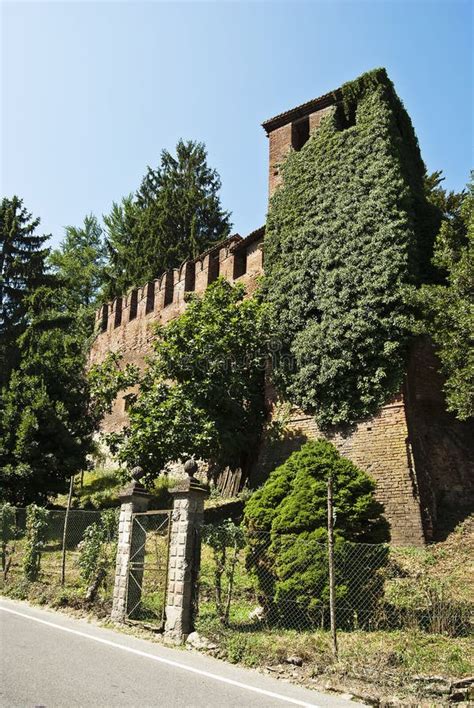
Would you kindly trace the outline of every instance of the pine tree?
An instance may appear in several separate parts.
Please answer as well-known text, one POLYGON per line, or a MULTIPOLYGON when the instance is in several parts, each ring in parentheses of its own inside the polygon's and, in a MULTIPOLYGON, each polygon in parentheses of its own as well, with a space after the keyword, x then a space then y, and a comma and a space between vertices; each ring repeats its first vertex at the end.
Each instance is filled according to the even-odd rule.
POLYGON ((18 350, 16 341, 26 327, 26 299, 33 290, 48 281, 45 262, 50 249, 41 248, 48 237, 35 233, 40 223, 40 218, 34 219, 24 206, 22 200, 15 196, 11 199, 3 198, 0 207, 0 387, 8 382, 11 371, 18 362, 18 350))
POLYGON ((86 216, 82 227, 67 226, 65 238, 61 243, 60 248, 51 252, 49 262, 66 288, 72 305, 76 307, 91 308, 96 304, 104 280, 105 249, 102 237, 103 231, 96 217, 91 214, 86 216))
POLYGON ((104 277, 105 281, 104 290, 105 299, 112 299, 126 291, 131 285, 140 283, 147 278, 144 274, 143 257, 142 250, 139 246, 139 229, 138 224, 139 208, 134 201, 133 193, 122 199, 121 203, 114 202, 110 214, 103 217, 106 228, 105 246, 107 255, 107 264, 104 277))
POLYGON ((114 204, 111 214, 103 218, 108 229, 107 246, 109 254, 109 284, 107 288, 107 296, 112 297, 121 293, 132 285, 142 283, 152 279, 168 269, 179 266, 185 260, 194 258, 208 247, 226 237, 230 230, 230 214, 222 209, 219 196, 221 182, 218 173, 207 165, 207 153, 202 143, 180 140, 176 147, 176 157, 166 150, 162 150, 160 166, 156 169, 149 167, 134 198, 128 197, 123 200, 121 205, 114 204))
POLYGON ((0 391, 0 484, 3 498, 21 506, 32 501, 44 502, 50 494, 64 491, 67 478, 85 468, 87 454, 91 451, 94 422, 88 411, 88 387, 84 372, 86 350, 83 330, 75 312, 66 310, 67 295, 61 287, 40 286, 25 301, 28 325, 18 341, 19 363, 12 373, 8 384, 0 391))

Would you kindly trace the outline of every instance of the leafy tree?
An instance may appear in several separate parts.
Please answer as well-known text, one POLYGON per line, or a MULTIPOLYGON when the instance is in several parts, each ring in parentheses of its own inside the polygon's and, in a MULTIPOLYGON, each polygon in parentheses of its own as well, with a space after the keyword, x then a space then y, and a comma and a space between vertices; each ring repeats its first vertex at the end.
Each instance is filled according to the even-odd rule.
POLYGON ((112 297, 120 294, 130 286, 151 280, 168 269, 179 266, 185 260, 194 258, 211 245, 226 237, 230 230, 229 213, 222 209, 219 196, 221 181, 216 171, 208 166, 206 149, 202 143, 180 140, 176 147, 176 157, 166 150, 162 151, 160 165, 156 170, 149 167, 134 198, 130 195, 119 204, 114 204, 111 214, 103 218, 107 227, 107 246, 109 254, 109 282, 106 295, 112 297))
POLYGON ((37 289, 28 299, 28 326, 18 341, 20 363, 12 374, 8 387, 2 389, 0 403, 0 479, 4 497, 15 504, 23 505, 33 500, 43 502, 50 494, 65 490, 65 480, 86 466, 86 457, 91 448, 94 422, 88 411, 88 386, 83 373, 86 355, 82 328, 73 314, 64 309, 64 294, 60 288, 51 289, 45 286, 37 289))
POLYGON ((436 346, 442 370, 446 378, 445 389, 448 410, 454 412, 461 421, 474 416, 474 349, 472 343, 474 328, 474 184, 472 179, 465 193, 448 193, 441 187, 442 175, 438 172, 431 176, 428 182, 429 197, 443 213, 443 219, 435 243, 433 262, 439 273, 439 283, 423 285, 415 298, 421 307, 422 317, 417 330, 430 335, 436 346))
POLYGON ((268 299, 273 309, 273 329, 282 344, 283 357, 273 371, 278 385, 285 397, 315 415, 320 426, 351 423, 373 413, 399 388, 405 369, 405 351, 411 334, 412 308, 410 301, 413 286, 429 276, 436 210, 426 202, 423 181, 425 170, 411 122, 384 70, 373 71, 342 87, 338 108, 326 117, 299 152, 291 151, 282 168, 283 182, 271 199, 265 239, 265 275, 268 299))
POLYGON ((85 217, 83 227, 66 226, 66 235, 59 248, 50 253, 49 262, 57 276, 65 286, 71 308, 93 308, 97 301, 103 283, 105 260, 105 249, 102 237, 103 230, 95 216, 91 214, 85 217))
MULTIPOLYGON (((300 621, 321 617, 327 620, 328 584, 327 551, 327 478, 332 475, 334 491, 336 554, 340 558, 347 554, 347 541, 372 541, 385 539, 386 526, 381 517, 382 508, 374 498, 375 484, 371 478, 347 459, 340 456, 335 447, 324 439, 305 443, 300 451, 293 453, 284 464, 273 471, 265 484, 250 497, 245 508, 244 522, 248 536, 247 565, 256 572, 261 593, 261 600, 268 613, 269 619, 300 621)), ((386 561, 386 555, 378 551, 367 555, 357 573, 348 573, 338 579, 338 596, 340 600, 348 596, 357 605, 356 597, 360 600, 359 612, 364 608, 366 618, 370 616, 370 597, 375 598, 381 589, 381 580, 374 572, 386 561)))
MULTIPOLYGON (((192 297, 183 315, 157 331, 153 356, 145 373, 141 376, 137 370, 133 379, 130 367, 125 377, 125 385, 138 384, 139 394, 129 394, 129 426, 121 433, 107 436, 109 443, 119 459, 130 467, 140 464, 151 478, 156 477, 167 462, 182 459, 190 455, 210 461, 217 466, 224 464, 244 465, 250 450, 257 443, 263 419, 263 382, 265 359, 264 306, 257 298, 244 299, 244 289, 241 285, 233 286, 221 278, 208 288, 202 297, 192 297)), ((104 411, 103 400, 110 402, 115 392, 109 383, 117 364, 108 361, 104 367, 96 367, 91 374, 93 393, 100 410, 104 411)))
POLYGON ((3 198, 0 205, 0 388, 7 384, 12 370, 18 363, 18 352, 16 341, 26 327, 27 296, 36 288, 47 281, 45 262, 49 251, 42 247, 47 238, 36 233, 41 219, 33 218, 23 205, 23 201, 15 196, 11 199, 3 198))

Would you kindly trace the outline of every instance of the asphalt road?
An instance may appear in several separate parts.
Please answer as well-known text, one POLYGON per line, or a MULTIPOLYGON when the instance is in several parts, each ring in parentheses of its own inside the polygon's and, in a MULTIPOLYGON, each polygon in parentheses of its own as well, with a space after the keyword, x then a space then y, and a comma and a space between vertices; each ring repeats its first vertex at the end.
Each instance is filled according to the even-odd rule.
POLYGON ((25 707, 66 708, 79 705, 91 708, 124 706, 145 708, 149 706, 170 707, 240 707, 265 708, 283 706, 357 707, 362 704, 302 688, 192 652, 164 647, 159 644, 98 627, 84 620, 73 619, 65 615, 31 607, 23 603, 0 599, 0 706, 7 708, 25 707))

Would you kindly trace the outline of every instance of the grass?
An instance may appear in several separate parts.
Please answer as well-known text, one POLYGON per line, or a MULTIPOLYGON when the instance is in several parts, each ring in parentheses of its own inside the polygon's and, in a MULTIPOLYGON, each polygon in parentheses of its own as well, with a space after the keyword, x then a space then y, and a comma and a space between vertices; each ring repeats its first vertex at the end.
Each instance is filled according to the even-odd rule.
POLYGON ((198 631, 217 643, 222 657, 233 663, 241 663, 250 667, 283 664, 291 654, 298 656, 318 673, 324 670, 335 671, 341 674, 358 677, 361 672, 382 671, 391 675, 395 669, 401 680, 416 674, 439 674, 456 678, 472 675, 474 671, 474 643, 472 638, 454 638, 406 630, 370 632, 358 631, 338 633, 339 651, 339 661, 335 662, 332 655, 331 640, 329 631, 304 632, 295 630, 265 630, 256 628, 252 631, 240 631, 234 627, 226 628, 202 614, 198 623, 198 631))
MULTIPOLYGON (((217 645, 216 655, 220 658, 254 668, 273 667, 280 674, 304 683, 331 680, 342 686, 355 683, 374 693, 392 692, 405 698, 431 695, 418 677, 442 676, 449 680, 460 679, 474 674, 474 642, 472 636, 457 636, 467 634, 473 611, 471 586, 473 554, 473 520, 469 519, 453 533, 445 544, 421 548, 391 548, 382 601, 387 626, 374 631, 338 631, 339 655, 337 662, 333 658, 330 634, 327 630, 273 627, 266 625, 265 621, 251 620, 251 613, 260 604, 256 578, 245 567, 245 551, 241 552, 236 568, 229 626, 223 626, 217 615, 214 599, 214 583, 215 565, 212 549, 204 544, 202 549, 199 616, 196 629, 217 645), (302 658, 303 668, 297 669, 286 662, 291 655, 302 658), (397 628, 390 628, 390 617, 401 625, 397 628)), ((224 592, 228 586, 224 575, 224 592)))
MULTIPOLYGON (((72 507, 93 510, 99 510, 120 506, 120 493, 126 484, 123 470, 119 468, 97 468, 84 472, 82 486, 76 477, 75 489, 72 503, 72 507)), ((159 510, 171 508, 172 500, 169 489, 176 485, 177 479, 170 476, 160 475, 153 483, 148 491, 151 493, 150 508, 159 510)), ((67 507, 67 494, 62 494, 51 500, 55 507, 67 507)))
MULTIPOLYGON (((96 468, 95 470, 84 471, 82 488, 77 480, 76 482, 73 503, 74 508, 95 509, 99 510, 114 507, 119 505, 119 495, 120 491, 123 486, 123 481, 120 469, 110 469, 96 468)), ((67 503, 67 495, 63 494, 56 497, 53 501, 56 506, 62 507, 66 507, 67 503)))

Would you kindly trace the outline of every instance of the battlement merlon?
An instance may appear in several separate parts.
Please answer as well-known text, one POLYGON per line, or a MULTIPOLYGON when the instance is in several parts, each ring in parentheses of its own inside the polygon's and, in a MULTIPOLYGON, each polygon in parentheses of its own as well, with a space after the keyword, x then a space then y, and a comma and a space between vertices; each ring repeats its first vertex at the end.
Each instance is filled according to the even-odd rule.
POLYGON ((186 307, 185 293, 203 293, 208 285, 221 276, 230 282, 243 282, 249 294, 255 290, 258 276, 263 273, 263 240, 265 228, 261 227, 244 238, 236 234, 216 244, 193 260, 184 262, 180 267, 163 273, 160 277, 139 287, 132 288, 124 295, 104 304, 97 310, 95 319, 97 336, 92 345, 89 364, 101 363, 108 351, 122 351, 126 360, 142 360, 149 351, 150 334, 148 324, 158 322, 165 324, 180 315, 186 307), (135 352, 135 356, 130 357, 130 348, 135 352), (143 347, 141 356, 139 347, 143 347))

